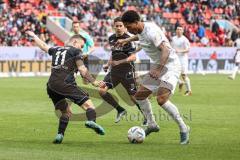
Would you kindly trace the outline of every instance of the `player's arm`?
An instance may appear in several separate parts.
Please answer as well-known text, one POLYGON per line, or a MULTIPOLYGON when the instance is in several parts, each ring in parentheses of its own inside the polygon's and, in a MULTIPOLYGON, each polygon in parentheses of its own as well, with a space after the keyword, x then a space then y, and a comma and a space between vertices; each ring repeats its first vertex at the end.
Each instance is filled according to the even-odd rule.
POLYGON ((143 48, 140 47, 138 48, 133 52, 132 53, 130 56, 124 59, 116 61, 112 61, 112 65, 115 66, 120 64, 133 62, 136 61, 136 56, 137 52, 138 52, 143 48))
POLYGON ((26 35, 27 34, 32 37, 35 42, 39 48, 46 52, 47 54, 48 52, 50 47, 44 42, 40 39, 39 38, 34 32, 30 31, 26 31, 26 35))
POLYGON ((130 37, 129 37, 125 39, 119 39, 115 44, 116 47, 121 47, 127 44, 128 43, 135 41, 138 41, 139 39, 137 35, 135 35, 130 37))
POLYGON ((95 80, 91 75, 88 70, 85 66, 82 60, 80 59, 76 61, 76 63, 78 70, 82 76, 88 80, 93 86, 98 87, 105 87, 105 83, 104 82, 95 80))

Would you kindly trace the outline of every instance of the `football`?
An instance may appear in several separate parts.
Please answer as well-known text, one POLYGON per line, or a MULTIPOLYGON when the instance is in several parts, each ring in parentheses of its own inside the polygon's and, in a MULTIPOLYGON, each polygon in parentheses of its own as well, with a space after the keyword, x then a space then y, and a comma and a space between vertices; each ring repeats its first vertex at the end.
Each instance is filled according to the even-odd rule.
POLYGON ((145 137, 145 132, 142 128, 138 126, 133 126, 135 127, 131 127, 128 131, 128 139, 130 143, 142 143, 144 141, 145 137))

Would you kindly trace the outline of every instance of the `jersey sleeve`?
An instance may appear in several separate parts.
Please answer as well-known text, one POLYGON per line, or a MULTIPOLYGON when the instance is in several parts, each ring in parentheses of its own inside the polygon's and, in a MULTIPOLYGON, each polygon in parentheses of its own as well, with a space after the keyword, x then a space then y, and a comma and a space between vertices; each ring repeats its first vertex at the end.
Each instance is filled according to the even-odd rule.
POLYGON ((56 54, 56 52, 59 47, 55 47, 57 46, 49 48, 48 53, 48 54, 52 56, 55 52, 56 54))
POLYGON ((153 43, 155 47, 158 47, 161 43, 165 41, 165 37, 164 33, 160 30, 155 30, 155 33, 154 31, 150 31, 148 37, 149 35, 149 40, 153 43))

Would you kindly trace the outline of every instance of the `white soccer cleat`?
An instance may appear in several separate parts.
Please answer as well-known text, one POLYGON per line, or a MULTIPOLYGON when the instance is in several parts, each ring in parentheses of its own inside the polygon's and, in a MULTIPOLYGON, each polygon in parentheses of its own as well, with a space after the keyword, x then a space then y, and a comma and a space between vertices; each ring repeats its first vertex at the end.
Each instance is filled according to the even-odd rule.
POLYGON ((230 75, 229 77, 228 75, 228 79, 233 80, 236 78, 230 75))

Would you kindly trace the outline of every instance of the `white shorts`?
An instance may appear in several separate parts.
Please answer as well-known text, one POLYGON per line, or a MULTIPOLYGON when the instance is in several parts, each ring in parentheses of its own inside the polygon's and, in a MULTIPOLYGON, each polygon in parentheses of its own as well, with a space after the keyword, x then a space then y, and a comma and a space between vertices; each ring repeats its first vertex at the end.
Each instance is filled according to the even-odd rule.
POLYGON ((181 66, 181 74, 187 74, 188 72, 188 58, 187 54, 185 55, 178 55, 181 66))
POLYGON ((168 68, 168 69, 165 74, 164 74, 157 80, 150 77, 149 73, 148 73, 142 77, 141 81, 140 81, 143 86, 148 89, 152 91, 153 92, 157 92, 158 90, 158 88, 166 88, 170 90, 171 92, 171 94, 173 94, 178 83, 181 71, 181 69, 179 61, 177 59, 177 62, 170 64, 174 66, 175 67, 168 68))

